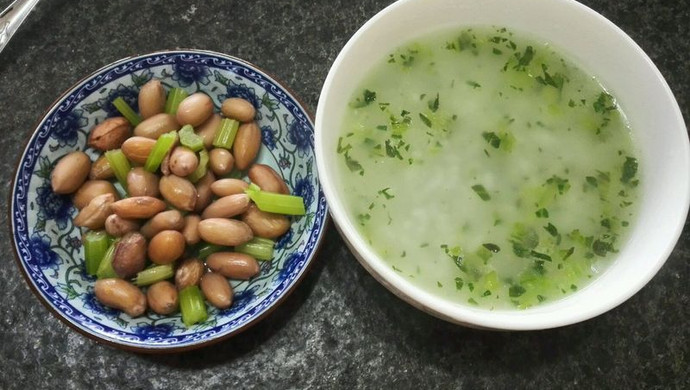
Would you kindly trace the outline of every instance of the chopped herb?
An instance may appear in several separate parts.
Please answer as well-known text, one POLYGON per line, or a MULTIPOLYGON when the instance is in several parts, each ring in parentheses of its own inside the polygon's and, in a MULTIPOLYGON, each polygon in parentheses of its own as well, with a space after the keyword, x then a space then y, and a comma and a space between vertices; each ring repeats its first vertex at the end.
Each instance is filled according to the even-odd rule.
POLYGON ((479 184, 475 185, 471 187, 483 201, 487 201, 491 199, 490 195, 484 187, 483 185, 479 184))
POLYGON ((364 172, 363 168, 360 163, 350 157, 348 153, 344 154, 346 164, 350 171, 355 172, 359 172, 360 176, 364 174, 364 172))
POLYGON ((389 157, 396 157, 402 160, 403 158, 398 150, 395 146, 391 145, 389 140, 385 140, 386 155, 389 157))
POLYGON ((380 103, 378 104, 381 111, 383 111, 388 107, 390 103, 380 103))
POLYGON ((437 281, 437 286, 440 288, 444 287, 443 286, 441 282, 439 281, 437 281))
POLYGON ((541 208, 535 212, 535 215, 539 218, 547 218, 549 217, 549 213, 547 209, 543 208, 541 208))
POLYGON ((598 181, 596 177, 590 176, 588 176, 584 179, 586 179, 587 183, 593 186, 594 187, 598 187, 598 181))
POLYGON ((519 70, 524 70, 529 64, 532 60, 535 54, 534 50, 532 46, 527 46, 523 54, 517 53, 515 55, 518 60, 518 64, 514 66, 514 69, 519 70))
POLYGON ((469 298, 467 302, 474 305, 478 305, 478 303, 473 298, 469 298))
POLYGON ((607 242, 598 239, 593 242, 592 247, 593 252, 597 255, 603 257, 609 252, 614 252, 614 249, 611 243, 607 242))
POLYGON ((623 167, 622 174, 620 180, 623 183, 629 183, 632 178, 636 175, 638 167, 638 162, 636 158, 630 157, 626 157, 626 161, 624 162, 623 167))
POLYGON ((523 286, 519 285, 512 285, 509 289, 509 296, 514 298, 522 296, 526 291, 526 290, 523 286))
POLYGON ((463 259, 462 254, 462 250, 459 246, 451 247, 445 244, 440 245, 440 246, 444 251, 445 254, 455 262, 456 266, 461 267, 462 267, 462 261, 463 259))
POLYGON ((486 290, 482 295, 482 297, 490 296, 492 294, 490 290, 486 290))
POLYGON ((376 129, 384 131, 386 131, 388 127, 385 125, 378 125, 380 126, 376 126, 376 129))
POLYGON ((438 110, 439 106, 439 94, 437 93, 435 98, 434 100, 429 102, 428 105, 429 109, 433 112, 435 112, 438 110))
POLYGON ((530 254, 532 257, 547 261, 552 261, 552 259, 549 255, 532 250, 530 253, 530 254))
POLYGON ((474 285, 471 281, 469 284, 468 282, 468 287, 470 291, 470 292, 474 291, 474 285))
POLYGON ((577 285, 573 284, 571 284, 570 288, 572 291, 576 291, 578 289, 577 285))
POLYGON ((492 50, 493 54, 497 55, 501 55, 502 53, 502 51, 501 50, 497 48, 493 48, 492 50))
POLYGON ((554 174, 551 178, 547 179, 546 184, 552 185, 556 186, 560 195, 562 195, 570 189, 569 179, 564 179, 554 174))
POLYGON ((595 112, 603 114, 607 113, 617 108, 614 98, 609 94, 605 92, 601 92, 597 99, 593 104, 593 109, 594 107, 595 112))
POLYGON ((464 285, 464 282, 462 278, 458 277, 455 278, 456 288, 457 290, 461 290, 464 285))
POLYGON ((357 108, 361 108, 367 106, 376 100, 376 93, 367 89, 366 88, 363 92, 363 93, 361 98, 357 98, 352 104, 352 107, 357 108))
POLYGON ((476 89, 476 88, 480 88, 481 86, 480 84, 474 81, 469 80, 465 82, 467 83, 466 84, 476 89))
POLYGON ((484 242, 483 247, 487 249, 493 253, 497 253, 500 251, 500 247, 498 245, 491 243, 485 243, 484 242))
POLYGON ((398 272, 402 272, 402 270, 393 265, 392 264, 392 269, 398 272))
POLYGON ((357 216, 358 222, 359 220, 360 225, 364 226, 371 218, 370 214, 366 213, 364 214, 358 214, 357 216))
POLYGON ((568 103, 568 106, 572 108, 575 107, 576 104, 575 103, 571 98, 568 103))
POLYGON ((539 236, 535 230, 520 224, 515 224, 511 233, 510 241, 512 242, 514 254, 519 257, 528 257, 533 249, 536 248, 539 243, 539 236))
POLYGON ((611 229, 611 223, 609 219, 607 218, 600 220, 600 224, 603 228, 604 227, 608 229, 611 229))
POLYGON ((549 222, 547 226, 544 226, 544 228, 550 235, 554 237, 558 236, 558 232, 556 227, 552 224, 550 223, 549 222))
POLYGON ((431 128, 432 126, 431 120, 425 115, 423 113, 419 113, 419 116, 422 121, 427 127, 431 128))
POLYGON ((484 132, 483 131, 482 136, 485 140, 488 143, 494 148, 498 149, 499 148, 501 144, 501 140, 497 134, 493 132, 484 132))
POLYGON ((536 76, 536 80, 542 84, 553 87, 559 90, 561 90, 563 86, 564 80, 564 76, 559 73, 552 75, 547 72, 547 68, 546 64, 542 64, 542 68, 543 76, 536 76))
POLYGON ((390 189, 391 188, 387 187, 383 189, 378 191, 378 194, 382 195, 387 199, 391 199, 395 197, 395 196, 388 193, 388 192, 390 189))

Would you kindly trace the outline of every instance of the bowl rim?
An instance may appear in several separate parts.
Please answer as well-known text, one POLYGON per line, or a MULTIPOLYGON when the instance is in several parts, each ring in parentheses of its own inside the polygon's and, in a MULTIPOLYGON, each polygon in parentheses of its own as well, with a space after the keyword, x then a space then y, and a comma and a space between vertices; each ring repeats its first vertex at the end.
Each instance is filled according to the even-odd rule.
MULTIPOLYGON (((326 125, 323 116, 324 107, 332 94, 329 90, 337 77, 335 73, 341 70, 343 59, 352 53, 353 47, 361 45, 363 37, 377 37, 380 32, 368 34, 380 21, 399 8, 406 7, 411 3, 422 3, 417 0, 398 0, 379 11, 365 22, 349 39, 341 49, 333 63, 324 82, 317 107, 316 115, 315 142, 317 166, 320 171, 325 195, 331 206, 330 212, 336 228, 360 264, 380 283, 395 295, 418 309, 449 322, 477 328, 496 330, 514 330, 519 331, 555 328, 585 321, 611 310, 623 303, 639 291, 655 276, 671 254, 683 230, 690 205, 690 185, 683 190, 684 202, 679 214, 684 215, 673 228, 673 234, 667 242, 674 244, 664 248, 655 265, 647 274, 614 300, 603 305, 566 316, 558 316, 537 324, 527 321, 509 322, 517 318, 508 311, 491 311, 460 304, 453 304, 413 284, 401 276, 384 270, 385 264, 382 258, 364 245, 359 233, 354 233, 355 239, 350 239, 345 233, 350 224, 342 199, 335 190, 336 186, 328 173, 333 170, 327 167, 323 141, 326 125), (483 315, 490 313, 489 319, 483 315)), ((606 27, 608 35, 616 35, 616 40, 627 41, 630 47, 648 64, 665 92, 671 99, 676 123, 687 129, 676 99, 666 80, 653 62, 640 46, 618 26, 602 15, 585 5, 575 0, 557 0, 560 4, 579 10, 589 18, 606 27)), ((682 153, 684 161, 689 161, 690 151, 686 133, 682 153)), ((518 313, 530 313, 525 310, 518 313)), ((566 297, 556 302, 562 302, 566 297)))
MULTIPOLYGON (((14 260, 25 282, 44 307, 63 323, 83 336, 108 346, 132 352, 147 354, 169 354, 189 351, 212 345, 236 336, 255 326, 275 311, 296 289, 308 275, 320 252, 326 237, 331 218, 328 206, 322 188, 316 194, 317 209, 323 207, 323 222, 318 231, 312 252, 305 260, 306 264, 296 278, 284 289, 282 294, 255 317, 231 331, 180 345, 168 344, 154 345, 127 343, 115 338, 88 331, 75 323, 63 313, 55 308, 39 290, 23 264, 17 243, 14 216, 16 211, 14 201, 20 167, 32 142, 36 138, 39 127, 46 117, 58 107, 59 103, 85 83, 105 71, 131 61, 157 55, 184 54, 213 56, 232 61, 260 74, 285 92, 305 114, 307 120, 315 130, 315 117, 301 99, 281 80, 271 73, 251 62, 235 56, 211 50, 183 48, 164 49, 127 56, 110 62, 71 83, 40 115, 31 127, 31 135, 27 138, 15 163, 10 190, 8 194, 7 223, 12 236, 11 240, 14 260)), ((315 180, 319 181, 318 174, 315 180)))

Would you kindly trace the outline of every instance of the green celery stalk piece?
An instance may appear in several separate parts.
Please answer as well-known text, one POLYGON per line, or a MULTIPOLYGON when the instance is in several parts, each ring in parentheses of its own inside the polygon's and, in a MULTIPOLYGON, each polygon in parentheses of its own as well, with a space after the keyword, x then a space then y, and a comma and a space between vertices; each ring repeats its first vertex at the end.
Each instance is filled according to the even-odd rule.
POLYGON ((249 255, 259 260, 263 260, 267 261, 273 259, 274 248, 275 242, 269 239, 257 237, 255 237, 251 240, 243 244, 239 245, 235 247, 235 251, 249 255))
POLYGON ((214 244, 205 244, 198 249, 197 253, 197 257, 202 260, 206 259, 210 254, 218 252, 223 250, 227 248, 227 247, 222 246, 214 244))
POLYGON ((196 152, 201 151, 204 147, 203 138, 194 132, 193 126, 189 125, 185 125, 178 132, 179 139, 181 144, 186 147, 196 152))
POLYGON ((110 239, 107 233, 102 230, 97 231, 89 231, 84 235, 83 240, 86 272, 90 275, 95 276, 97 273, 99 266, 107 251, 110 244, 110 239))
POLYGON ((148 268, 137 273, 137 274, 132 281, 134 285, 141 286, 145 286, 150 285, 163 280, 169 279, 174 276, 175 272, 172 264, 166 264, 164 265, 159 265, 148 268))
POLYGON ((298 196, 275 193, 263 191, 253 183, 245 191, 261 211, 287 215, 302 215, 306 214, 303 198, 298 196))
POLYGON ((213 146, 223 148, 229 150, 231 149, 239 127, 239 122, 236 120, 227 118, 223 118, 221 122, 220 128, 216 131, 213 142, 212 141, 213 146))
POLYGON ((199 153, 199 163, 195 171, 188 175, 187 178, 189 180, 193 183, 195 183, 206 175, 209 161, 209 154, 203 147, 199 153))
POLYGON ((156 172, 166 155, 173 147, 177 139, 177 131, 172 131, 162 135, 158 138, 145 163, 144 169, 152 173, 156 172))
POLYGON ((120 113, 130 122, 132 126, 137 126, 141 121, 140 117, 129 105, 121 96, 114 99, 113 104, 120 113))
POLYGON ((111 278, 118 277, 114 270, 112 266, 112 262, 115 250, 119 240, 116 240, 111 243, 101 261, 97 270, 96 275, 98 279, 111 278))
POLYGON ((188 327, 190 327, 194 324, 204 322, 208 317, 204 299, 198 286, 194 285, 182 289, 179 293, 179 297, 180 309, 183 323, 188 327))
POLYGON ((122 149, 113 149, 105 152, 105 156, 115 176, 122 187, 127 192, 127 175, 131 169, 131 166, 127 158, 121 150, 122 149))
POLYGON ((186 98, 188 94, 184 89, 178 88, 172 88, 169 93, 164 109, 165 113, 172 115, 176 115, 180 102, 186 98))

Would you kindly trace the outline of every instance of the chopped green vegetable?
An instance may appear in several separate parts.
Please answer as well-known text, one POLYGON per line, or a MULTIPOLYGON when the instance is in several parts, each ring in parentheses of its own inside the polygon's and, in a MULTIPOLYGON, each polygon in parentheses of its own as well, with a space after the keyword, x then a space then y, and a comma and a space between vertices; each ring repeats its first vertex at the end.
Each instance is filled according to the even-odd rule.
POLYGON ((258 186, 252 183, 245 191, 261 211, 269 212, 288 215, 304 215, 306 212, 303 198, 298 196, 274 193, 261 190, 258 186))
POLYGON ((199 248, 197 252, 197 256, 198 258, 203 260, 207 258, 210 254, 225 250, 228 248, 223 246, 212 244, 205 244, 199 248))
POLYGON ((185 146, 193 151, 198 152, 204 148, 203 138, 194 132, 193 126, 189 125, 185 125, 178 132, 178 134, 181 145, 185 146))
POLYGON ((209 153, 205 149, 201 149, 199 153, 199 162, 195 171, 188 175, 187 179, 194 183, 195 183, 202 178, 207 174, 208 165, 209 161, 209 153))
POLYGON ((120 113, 130 122, 132 126, 137 126, 141 121, 140 117, 129 105, 121 96, 114 99, 113 104, 120 113))
POLYGON ((205 304, 204 299, 198 286, 194 285, 182 289, 179 293, 179 297, 180 309, 183 323, 190 328, 193 324, 205 322, 208 317, 207 310, 205 304))
POLYGON ((159 265, 148 268, 137 273, 135 277, 132 282, 138 286, 145 286, 153 284, 157 282, 165 280, 170 278, 174 276, 175 272, 173 265, 169 264, 159 265))
POLYGON ((188 97, 188 93, 184 89, 178 88, 174 88, 170 90, 165 106, 164 112, 171 115, 176 115, 179 104, 187 97, 188 97))
POLYGON ((118 245, 119 239, 112 242, 105 253, 101 261, 97 270, 96 275, 98 279, 111 278, 118 277, 114 270, 112 266, 112 262, 116 246, 118 245))
POLYGON ((620 181, 624 183, 629 183, 631 179, 635 177, 638 167, 638 162, 636 158, 631 157, 627 157, 623 165, 623 171, 621 176, 620 181))
POLYGON ((157 171, 164 158, 172 148, 177 140, 177 131, 172 131, 168 133, 163 134, 158 138, 145 163, 144 168, 146 170, 153 173, 157 171))
POLYGON ((251 240, 243 244, 239 245, 235 247, 235 251, 249 255, 259 260, 271 260, 273 256, 275 242, 269 239, 257 237, 255 237, 251 240))
POLYGON ((122 187, 126 192, 127 186, 127 175, 131 169, 131 166, 127 158, 121 150, 122 149, 113 149, 105 152, 105 156, 115 176, 122 187))
POLYGON ((83 240, 86 272, 90 275, 96 275, 100 264, 105 255, 108 250, 110 242, 110 238, 105 231, 100 230, 98 231, 89 231, 84 235, 83 240))
POLYGON ((213 146, 230 150, 232 148, 239 126, 239 122, 236 120, 227 118, 223 118, 219 128, 215 134, 213 141, 213 146))

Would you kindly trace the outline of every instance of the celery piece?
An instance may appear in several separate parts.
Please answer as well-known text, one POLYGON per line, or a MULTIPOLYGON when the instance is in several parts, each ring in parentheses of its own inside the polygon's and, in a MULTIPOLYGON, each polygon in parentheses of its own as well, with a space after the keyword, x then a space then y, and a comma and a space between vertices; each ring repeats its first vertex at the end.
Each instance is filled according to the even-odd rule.
POLYGON ((99 266, 109 247, 110 243, 110 239, 106 232, 102 230, 97 231, 89 231, 84 235, 83 240, 86 272, 90 275, 95 276, 98 270, 99 266))
POLYGON ((174 276, 175 272, 172 264, 167 264, 163 265, 159 265, 148 268, 137 273, 137 274, 132 281, 135 285, 140 286, 145 286, 153 284, 157 282, 165 280, 170 278, 174 276))
POLYGON ((259 260, 271 260, 273 256, 275 242, 271 239, 255 237, 253 239, 243 244, 239 245, 234 248, 236 252, 244 253, 253 257, 259 260))
POLYGON ((181 144, 194 151, 198 152, 204 148, 203 138, 194 132, 193 126, 189 125, 185 125, 178 132, 179 139, 181 144))
POLYGON ((222 148, 230 150, 231 149, 239 127, 239 123, 237 120, 226 118, 222 118, 221 124, 219 128, 216 132, 213 141, 213 146, 222 148))
POLYGON ((226 247, 218 245, 212 244, 205 244, 199 248, 197 253, 197 257, 202 260, 206 259, 210 254, 224 250, 226 247))
POLYGON ((187 179, 193 183, 195 183, 206 175, 207 171, 207 167, 209 162, 209 156, 208 152, 203 148, 199 153, 199 163, 195 171, 188 175, 187 179))
POLYGON ((165 134, 163 134, 158 138, 145 163, 144 169, 150 172, 155 173, 159 167, 166 155, 173 147, 177 139, 177 131, 172 131, 165 134))
POLYGON ((115 250, 119 240, 116 240, 111 243, 101 261, 97 270, 96 275, 98 279, 111 278, 119 277, 115 272, 112 266, 112 262, 115 250))
POLYGON ((245 191, 261 211, 289 215, 302 215, 306 214, 303 198, 298 196, 275 193, 263 191, 256 185, 253 182, 245 191))
POLYGON ((129 105, 122 97, 117 97, 112 103, 121 114, 130 122, 132 126, 137 126, 141 121, 140 117, 129 105))
POLYGON ((122 187, 127 192, 127 175, 131 169, 131 166, 127 158, 121 150, 122 149, 113 149, 105 152, 105 156, 115 176, 122 187))
POLYGON ((173 88, 169 92, 164 109, 165 113, 172 115, 176 115, 178 107, 181 101, 185 99, 189 95, 184 89, 178 88, 173 88))
POLYGON ((193 285, 182 289, 179 293, 179 297, 180 309, 183 323, 188 327, 190 327, 194 324, 206 321, 208 316, 205 304, 204 299, 198 286, 193 285))

